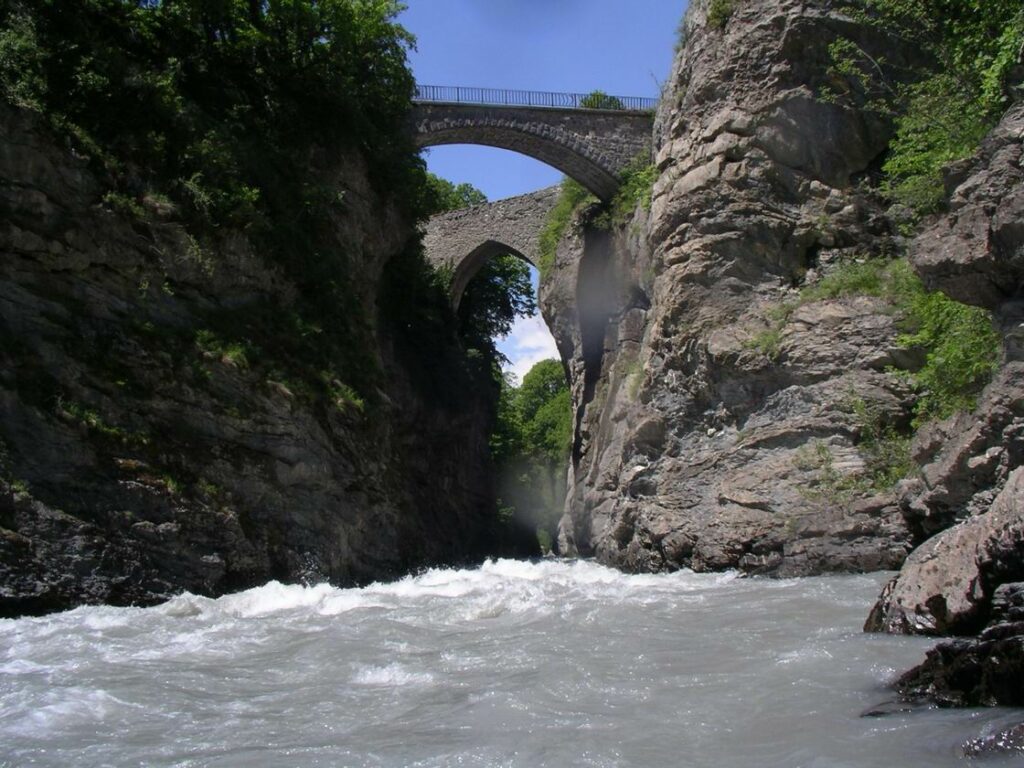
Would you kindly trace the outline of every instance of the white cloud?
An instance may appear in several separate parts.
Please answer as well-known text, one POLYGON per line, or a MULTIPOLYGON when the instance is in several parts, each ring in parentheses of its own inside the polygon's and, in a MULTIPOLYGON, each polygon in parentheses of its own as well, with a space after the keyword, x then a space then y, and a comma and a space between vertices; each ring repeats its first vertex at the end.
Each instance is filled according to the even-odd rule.
POLYGON ((528 318, 518 318, 507 337, 499 342, 499 350, 510 360, 502 369, 512 372, 520 383, 525 374, 538 362, 551 358, 558 359, 559 355, 555 342, 541 316, 538 314, 528 318))

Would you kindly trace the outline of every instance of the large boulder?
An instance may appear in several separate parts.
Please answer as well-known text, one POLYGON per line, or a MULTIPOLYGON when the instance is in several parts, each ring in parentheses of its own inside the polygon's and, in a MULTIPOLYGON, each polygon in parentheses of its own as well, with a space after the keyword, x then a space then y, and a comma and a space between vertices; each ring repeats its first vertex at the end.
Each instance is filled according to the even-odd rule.
POLYGON ((910 555, 899 574, 887 587, 868 619, 866 630, 897 633, 941 635, 973 633, 983 626, 991 609, 991 600, 999 584, 1024 578, 1024 467, 1015 470, 987 513, 973 517, 932 537, 910 555))

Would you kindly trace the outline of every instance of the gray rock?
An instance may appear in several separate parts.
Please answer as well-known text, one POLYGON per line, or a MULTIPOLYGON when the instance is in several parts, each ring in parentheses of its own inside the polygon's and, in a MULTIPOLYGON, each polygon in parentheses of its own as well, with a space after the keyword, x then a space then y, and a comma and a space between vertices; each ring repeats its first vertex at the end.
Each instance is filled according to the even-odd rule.
POLYGON ((577 420, 570 489, 560 535, 562 552, 584 554, 629 571, 739 568, 749 572, 789 575, 899 567, 909 548, 910 534, 894 495, 871 487, 858 407, 897 427, 908 424, 913 393, 887 369, 903 356, 891 308, 881 299, 862 297, 807 302, 787 315, 784 305, 799 298, 795 288, 820 278, 841 261, 884 249, 890 240, 878 203, 858 192, 854 182, 886 146, 890 133, 884 122, 816 99, 827 69, 829 43, 841 32, 855 35, 869 48, 883 44, 821 1, 753 0, 738 5, 723 31, 704 28, 704 3, 693 3, 685 25, 685 43, 674 66, 655 129, 655 159, 659 172, 649 213, 638 211, 632 222, 610 234, 586 225, 586 216, 560 245, 553 272, 541 287, 541 306, 570 369, 577 420))
POLYGON ((992 599, 998 585, 1024 578, 1024 466, 1013 472, 988 512, 971 518, 938 534, 916 549, 908 558, 899 574, 886 588, 866 624, 867 630, 909 634, 969 634, 978 630, 992 609, 992 599))
POLYGON ((978 155, 958 170, 967 177, 958 184, 951 197, 948 215, 941 217, 916 238, 912 246, 912 259, 918 272, 930 288, 937 289, 962 302, 995 309, 1008 300, 1019 295, 1024 277, 1024 101, 1010 108, 998 126, 985 141, 978 155))

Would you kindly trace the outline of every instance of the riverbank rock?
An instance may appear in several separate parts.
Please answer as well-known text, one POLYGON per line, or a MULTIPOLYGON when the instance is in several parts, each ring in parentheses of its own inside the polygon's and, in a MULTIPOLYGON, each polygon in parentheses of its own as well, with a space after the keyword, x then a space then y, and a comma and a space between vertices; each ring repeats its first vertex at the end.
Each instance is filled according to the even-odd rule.
POLYGON ((693 2, 682 29, 683 43, 656 121, 654 149, 658 175, 650 208, 610 233, 582 222, 564 239, 541 289, 541 304, 570 372, 577 419, 567 504, 560 537, 562 550, 631 571, 740 569, 752 573, 787 575, 897 568, 910 548, 911 533, 885 480, 883 460, 868 448, 884 424, 896 433, 909 427, 912 392, 890 369, 911 363, 897 340, 901 330, 887 301, 868 295, 813 296, 801 291, 891 245, 891 234, 880 206, 857 188, 889 141, 889 126, 871 114, 827 103, 817 96, 828 80, 829 44, 843 34, 896 60, 900 51, 823 2, 752 0, 737 4, 722 25, 707 24, 707 2, 693 2))
POLYGON ((977 638, 961 638, 939 644, 928 652, 925 662, 900 677, 895 687, 906 698, 926 698, 943 706, 1024 706, 1024 583, 1009 583, 997 587, 992 602, 992 613, 988 623, 977 638))
POLYGON ((1002 584, 1024 578, 1024 468, 1017 468, 987 512, 970 518, 928 540, 909 556, 898 577, 890 583, 866 624, 866 630, 908 634, 963 635, 974 633, 983 626, 993 605, 993 598, 1002 584))
MULTIPOLYGON (((907 522, 918 536, 932 536, 911 554, 896 579, 887 585, 866 624, 868 630, 922 634, 979 636, 940 643, 920 666, 902 676, 896 686, 906 696, 927 697, 945 706, 1024 705, 1024 550, 1024 311, 1021 296, 1024 266, 1024 102, 1011 107, 974 158, 950 170, 950 182, 954 187, 948 214, 939 217, 914 241, 910 259, 925 282, 957 299, 992 310, 1003 335, 1004 362, 973 411, 921 430, 913 445, 914 460, 923 468, 918 479, 902 484, 901 505, 907 522)), ((978 743, 976 749, 990 749, 993 743, 978 743)))

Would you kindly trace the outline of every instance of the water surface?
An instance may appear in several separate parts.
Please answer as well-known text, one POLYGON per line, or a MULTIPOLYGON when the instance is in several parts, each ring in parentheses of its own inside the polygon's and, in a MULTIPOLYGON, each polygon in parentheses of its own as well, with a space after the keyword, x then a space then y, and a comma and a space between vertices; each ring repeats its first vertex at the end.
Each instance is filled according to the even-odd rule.
MULTIPOLYGON (((928 711, 868 720, 858 713, 890 696, 883 683, 921 658, 930 641, 864 634, 859 629, 886 576, 876 575, 769 581, 718 574, 626 575, 586 562, 496 561, 475 570, 434 570, 393 583, 354 589, 269 585, 215 600, 187 595, 150 609, 85 608, 42 618, 0 621, 0 766, 678 766, 739 767, 966 766, 958 748, 962 741, 1022 719, 1008 710, 928 711)), ((1020 765, 1012 760, 985 760, 985 766, 1020 765)))

